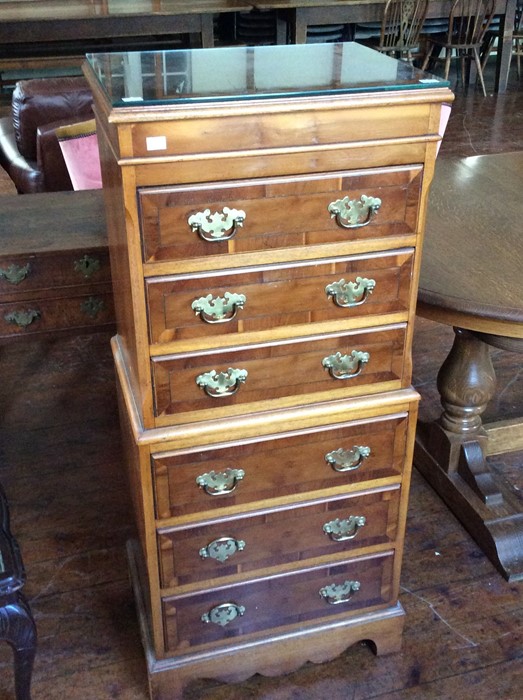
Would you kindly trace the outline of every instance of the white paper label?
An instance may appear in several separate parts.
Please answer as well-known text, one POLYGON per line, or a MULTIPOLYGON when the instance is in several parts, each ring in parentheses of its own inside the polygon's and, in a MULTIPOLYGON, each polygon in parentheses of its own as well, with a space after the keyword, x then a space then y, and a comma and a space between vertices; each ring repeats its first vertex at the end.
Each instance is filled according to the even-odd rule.
POLYGON ((166 150, 167 148, 167 142, 165 136, 155 136, 153 137, 146 137, 146 145, 147 151, 151 151, 166 150))

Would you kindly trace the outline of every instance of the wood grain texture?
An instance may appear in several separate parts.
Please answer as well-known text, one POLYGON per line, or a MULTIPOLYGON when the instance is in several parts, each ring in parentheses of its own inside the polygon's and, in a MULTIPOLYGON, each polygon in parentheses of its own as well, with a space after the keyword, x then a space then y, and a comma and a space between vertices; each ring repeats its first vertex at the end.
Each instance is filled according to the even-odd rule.
POLYGON ((461 161, 441 159, 438 164, 432 188, 419 293, 420 313, 426 308, 433 318, 431 307, 437 307, 439 314, 445 314, 449 324, 483 332, 523 338, 523 287, 521 283, 521 271, 523 267, 523 253, 520 241, 520 225, 523 213, 520 191, 521 174, 523 170, 523 157, 520 152, 509 154, 470 157, 461 161))
POLYGON ((384 314, 403 314, 406 321, 412 270, 412 252, 409 248, 405 252, 330 259, 303 264, 286 264, 230 271, 220 275, 192 275, 146 280, 151 343, 165 346, 154 353, 168 354, 170 348, 179 348, 182 340, 187 348, 199 338, 208 344, 214 338, 219 342, 231 342, 220 336, 248 337, 279 328, 284 329, 287 337, 294 331, 300 333, 304 324, 334 321, 338 327, 352 324, 353 319, 384 314), (213 300, 227 299, 227 293, 242 294, 246 301, 231 319, 218 323, 209 322, 209 315, 195 312, 193 306, 196 301, 210 294, 213 300), (353 305, 327 293, 326 287, 342 280, 356 289, 353 305), (364 290, 356 281, 358 277, 372 281, 375 285, 364 290))
POLYGON ((253 672, 284 673, 301 661, 330 659, 344 644, 356 641, 358 620, 379 651, 398 649, 403 614, 398 599, 417 402, 410 389, 412 326, 419 267, 415 246, 421 245, 428 189, 433 171, 441 103, 453 99, 448 88, 338 95, 284 96, 261 100, 204 101, 190 111, 185 103, 112 107, 88 65, 85 72, 93 87, 101 138, 110 232, 109 239, 120 328, 112 344, 118 375, 123 434, 138 532, 137 545, 129 548, 133 580, 146 652, 152 698, 180 698, 183 684, 204 674, 225 680, 242 680, 253 672), (205 279, 236 276, 255 301, 245 317, 247 332, 214 335, 185 321, 188 296, 201 291, 205 279), (359 479, 338 478, 326 461, 324 431, 345 427, 351 412, 357 422, 356 435, 365 425, 381 452, 359 479), (384 297, 359 318, 345 319, 308 298, 318 289, 323 297, 331 274, 366 273, 376 272, 384 297), (340 500, 352 498, 365 510, 360 526, 372 523, 353 548, 324 537, 325 514, 341 513, 340 500), (245 556, 238 543, 238 566, 193 562, 193 549, 227 537, 253 539, 245 556), (220 215, 226 208, 241 211, 222 233, 211 228, 207 241, 196 218, 220 215), (376 207, 355 220, 332 211, 347 196, 353 208, 365 197, 374 197, 376 207), (159 155, 147 146, 156 135, 167 144, 159 155), (349 256, 369 262, 368 267, 343 267, 349 256), (329 650, 333 628, 342 630, 341 640, 329 650), (234 667, 223 672, 222 660, 234 653, 234 667), (237 387, 226 383, 228 375, 241 374, 237 387), (254 659, 248 657, 253 644, 264 651, 254 659), (242 522, 245 534, 226 534, 242 522), (294 637, 299 649, 289 653, 289 638, 294 637))
POLYGON ((234 266, 233 253, 258 253, 257 260, 264 262, 260 252, 271 249, 311 246, 328 243, 339 243, 411 234, 416 231, 419 204, 418 200, 422 177, 419 167, 349 173, 331 173, 313 177, 261 179, 249 182, 226 182, 212 188, 201 186, 169 188, 159 191, 144 189, 139 190, 145 262, 221 256, 227 256, 227 267, 234 266), (245 212, 245 221, 235 237, 229 241, 202 241, 187 222, 190 216, 205 209, 221 212, 224 206, 245 212), (340 227, 329 213, 328 205, 348 195, 355 201, 364 195, 380 198, 381 204, 378 214, 371 218, 369 226, 349 231, 340 227))
MULTIPOLYGON (((448 200, 447 183, 464 203, 461 225, 472 225, 464 236, 453 213, 448 227, 438 229, 448 236, 447 243, 453 246, 458 267, 446 265, 438 253, 440 242, 434 249, 434 229, 429 230, 427 256, 423 267, 418 313, 455 327, 454 343, 438 374, 438 385, 443 411, 437 422, 419 427, 415 462, 477 540, 502 574, 512 581, 523 578, 522 543, 523 516, 518 491, 489 467, 486 457, 489 453, 488 436, 482 425, 482 416, 496 392, 496 377, 488 345, 518 352, 523 349, 523 286, 521 282, 520 199, 516 192, 520 189, 523 160, 520 153, 504 154, 444 162, 444 178, 432 192, 433 217, 448 200)), ((493 452, 518 450, 521 443, 522 423, 513 421, 504 435, 509 438, 503 447, 493 446, 493 452)))
MULTIPOLYGON (((0 477, 10 497, 13 529, 17 533, 28 575, 26 589, 43 643, 37 653, 33 682, 34 696, 56 700, 75 695, 85 700, 99 700, 119 695, 127 700, 146 700, 149 696, 147 673, 124 554, 125 540, 134 533, 127 483, 120 469, 123 457, 116 408, 113 364, 107 331, 57 340, 32 338, 1 348, 2 381, 0 391, 2 409, 0 477)), ((244 656, 264 667, 268 675, 252 675, 244 658, 245 679, 232 684, 209 679, 209 669, 201 667, 203 679, 190 682, 183 693, 184 700, 233 700, 304 697, 310 700, 384 699, 463 697, 518 698, 523 681, 521 630, 523 622, 523 588, 505 581, 429 485, 414 471, 410 498, 400 599, 407 616, 391 620, 387 633, 388 648, 381 628, 382 651, 391 651, 402 640, 401 653, 375 657, 360 636, 375 637, 375 622, 355 618, 356 630, 336 627, 317 647, 312 664, 294 637, 287 638, 288 675, 269 676, 270 664, 263 648, 248 649, 244 656)), ((512 92, 485 100, 478 92, 458 93, 440 155, 468 155, 521 148, 523 96, 512 65, 512 92)), ((439 400, 435 384, 436 373, 452 342, 452 329, 418 318, 414 346, 414 382, 424 396, 420 408, 424 419, 439 415, 439 400)), ((518 355, 492 349, 499 390, 495 402, 484 411, 485 423, 493 422, 498 414, 515 418, 521 405, 521 381, 514 381, 521 364, 518 355)), ((0 696, 12 697, 12 650, 4 643, 0 647, 0 696)), ((489 459, 498 472, 521 482, 521 453, 489 459)), ((176 681, 154 679, 159 696, 176 681)), ((305 423, 295 412, 292 425, 305 423)), ((231 664, 243 653, 234 648, 231 664)), ((327 410, 340 419, 332 403, 327 410)))
POLYGON ((327 426, 321 431, 308 430, 267 440, 210 450, 194 449, 190 452, 184 451, 179 455, 166 452, 153 454, 154 481, 158 516, 163 519, 211 510, 219 518, 221 508, 231 509, 235 506, 247 506, 253 502, 318 491, 335 488, 340 492, 352 491, 390 480, 397 483, 403 470, 407 416, 384 416, 364 423, 360 421, 344 426, 327 426), (195 482, 196 477, 211 470, 224 471, 228 466, 241 465, 246 474, 239 488, 226 496, 210 498, 195 482), (340 448, 351 449, 355 444, 370 447, 371 452, 358 468, 345 472, 337 472, 325 463, 325 454, 340 448))
POLYGON ((3 196, 0 204, 3 223, 3 245, 0 257, 0 337, 13 339, 36 333, 70 332, 83 328, 115 327, 114 306, 102 199, 98 191, 52 193, 48 197, 39 195, 34 197, 3 196))

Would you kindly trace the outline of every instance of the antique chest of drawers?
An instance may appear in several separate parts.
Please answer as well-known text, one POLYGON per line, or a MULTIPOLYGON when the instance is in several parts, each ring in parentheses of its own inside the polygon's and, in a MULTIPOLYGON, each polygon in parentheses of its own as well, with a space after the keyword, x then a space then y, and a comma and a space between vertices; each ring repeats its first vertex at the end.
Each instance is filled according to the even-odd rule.
POLYGON ((5 340, 46 333, 95 330, 114 327, 115 322, 103 200, 99 191, 85 191, 38 194, 22 197, 18 195, 2 197, 2 248, 0 256, 0 338, 5 340))
POLYGON ((370 638, 379 654, 399 649, 404 615, 398 595, 418 394, 411 388, 411 342, 426 202, 438 145, 441 106, 453 98, 445 83, 356 44, 336 44, 89 56, 85 69, 95 97, 118 331, 112 343, 119 384, 120 412, 138 535, 128 549, 147 660, 152 698, 180 698, 185 684, 198 676, 233 681, 257 673, 284 673, 306 662, 330 659, 356 641, 370 638))

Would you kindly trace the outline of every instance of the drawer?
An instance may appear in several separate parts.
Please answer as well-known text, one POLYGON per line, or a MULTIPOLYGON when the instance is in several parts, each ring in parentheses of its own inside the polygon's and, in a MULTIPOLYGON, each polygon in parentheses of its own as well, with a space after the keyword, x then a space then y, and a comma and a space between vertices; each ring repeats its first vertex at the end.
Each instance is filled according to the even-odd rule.
POLYGON ((343 243, 416 233, 420 192, 422 181, 422 165, 339 172, 310 176, 276 177, 218 183, 139 189, 138 196, 141 220, 144 262, 176 261, 184 259, 226 256, 226 265, 232 265, 231 254, 264 252, 277 249, 294 249, 330 243, 343 243), (379 200, 379 209, 362 203, 363 196, 379 200), (346 198, 345 206, 340 202, 346 198))
POLYGON ((186 275, 167 278, 149 278, 146 282, 150 340, 152 344, 228 335, 237 336, 247 333, 328 321, 348 321, 365 316, 403 312, 408 309, 413 261, 413 248, 387 253, 337 258, 293 264, 256 267, 200 276, 186 275))
POLYGON ((156 414, 171 424, 194 420, 203 420, 255 410, 267 410, 272 402, 289 405, 309 400, 330 400, 367 393, 372 383, 374 392, 401 388, 403 379, 406 325, 399 325, 320 337, 308 337, 289 342, 259 344, 243 348, 228 348, 226 351, 162 356, 152 359, 153 386, 156 414))
POLYGON ((75 287, 88 284, 111 283, 111 275, 107 248, 102 249, 68 251, 63 253, 45 253, 3 256, 0 259, 0 297, 2 301, 35 297, 34 291, 56 290, 62 287, 75 287))
POLYGON ((173 453, 157 453, 152 455, 151 464, 157 518, 164 519, 212 510, 219 515, 221 509, 235 506, 240 508, 257 501, 313 492, 328 488, 355 488, 361 483, 383 478, 399 479, 402 473, 406 447, 406 438, 409 419, 408 414, 392 414, 365 421, 352 421, 342 425, 304 431, 298 431, 276 438, 253 440, 244 443, 204 449, 197 448, 173 453), (211 481, 217 474, 221 482, 218 486, 211 481), (241 478, 235 478, 239 471, 241 478))
POLYGON ((62 297, 31 299, 0 304, 0 337, 4 338, 37 333, 70 329, 85 328, 115 323, 115 318, 112 292, 108 289, 109 285, 102 285, 103 289, 95 292, 62 297))
POLYGON ((197 112, 195 106, 187 107, 190 111, 182 121, 138 121, 132 125, 132 142, 119 145, 131 147, 125 155, 132 155, 139 158, 148 158, 157 154, 148 149, 148 139, 156 137, 164 138, 166 147, 162 154, 166 156, 206 154, 209 160, 215 159, 210 154, 214 151, 221 155, 236 151, 259 149, 258 158, 263 158, 266 149, 312 148, 324 145, 360 141, 407 138, 426 135, 429 127, 430 105, 409 103, 365 106, 355 109, 335 108, 332 99, 329 104, 319 109, 310 109, 310 103, 303 108, 273 113, 241 109, 241 114, 231 114, 233 103, 229 103, 226 116, 208 116, 197 112))
POLYGON ((292 506, 269 510, 261 514, 228 518, 226 522, 222 522, 199 526, 161 529, 158 533, 158 543, 162 586, 166 588, 219 577, 265 569, 287 563, 302 562, 317 557, 360 549, 367 546, 394 542, 397 533, 400 489, 398 484, 388 489, 356 496, 312 503, 301 507, 292 506))
POLYGON ((297 624, 302 630, 305 625, 386 604, 392 600, 393 590, 392 582, 393 554, 389 553, 382 556, 358 559, 342 564, 306 569, 289 574, 265 578, 247 583, 229 586, 198 594, 168 597, 163 600, 163 608, 166 652, 185 652, 191 648, 209 644, 215 646, 231 643, 231 639, 242 638, 259 633, 276 632, 297 624))

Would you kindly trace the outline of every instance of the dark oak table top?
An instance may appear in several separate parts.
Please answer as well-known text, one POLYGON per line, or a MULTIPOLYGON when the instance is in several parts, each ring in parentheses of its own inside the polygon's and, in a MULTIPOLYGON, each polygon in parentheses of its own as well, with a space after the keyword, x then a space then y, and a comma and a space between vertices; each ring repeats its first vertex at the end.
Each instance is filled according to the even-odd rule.
POLYGON ((252 10, 252 2, 240 0, 111 0, 111 4, 104 0, 27 0, 16 2, 5 0, 0 3, 0 44, 10 44, 66 41, 94 38, 98 39, 118 37, 160 35, 199 31, 204 24, 202 39, 203 46, 211 46, 215 43, 211 33, 214 14, 252 10))
POLYGON ((488 155, 458 159, 439 157, 430 195, 418 298, 418 314, 436 321, 478 332, 514 338, 523 338, 523 152, 488 155))
POLYGON ((10 0, 2 0, 0 15, 1 21, 20 21, 27 20, 54 21, 62 19, 72 20, 125 17, 140 15, 162 15, 230 12, 240 9, 250 10, 254 2, 244 2, 240 0, 112 0, 108 2, 104 0, 24 0, 23 2, 10 0))
POLYGON ((87 190, 21 195, 5 195, 0 197, 0 212, 2 243, 0 258, 5 258, 10 256, 32 254, 36 251, 43 253, 53 253, 84 248, 107 247, 107 239, 104 204, 102 190, 87 190))

